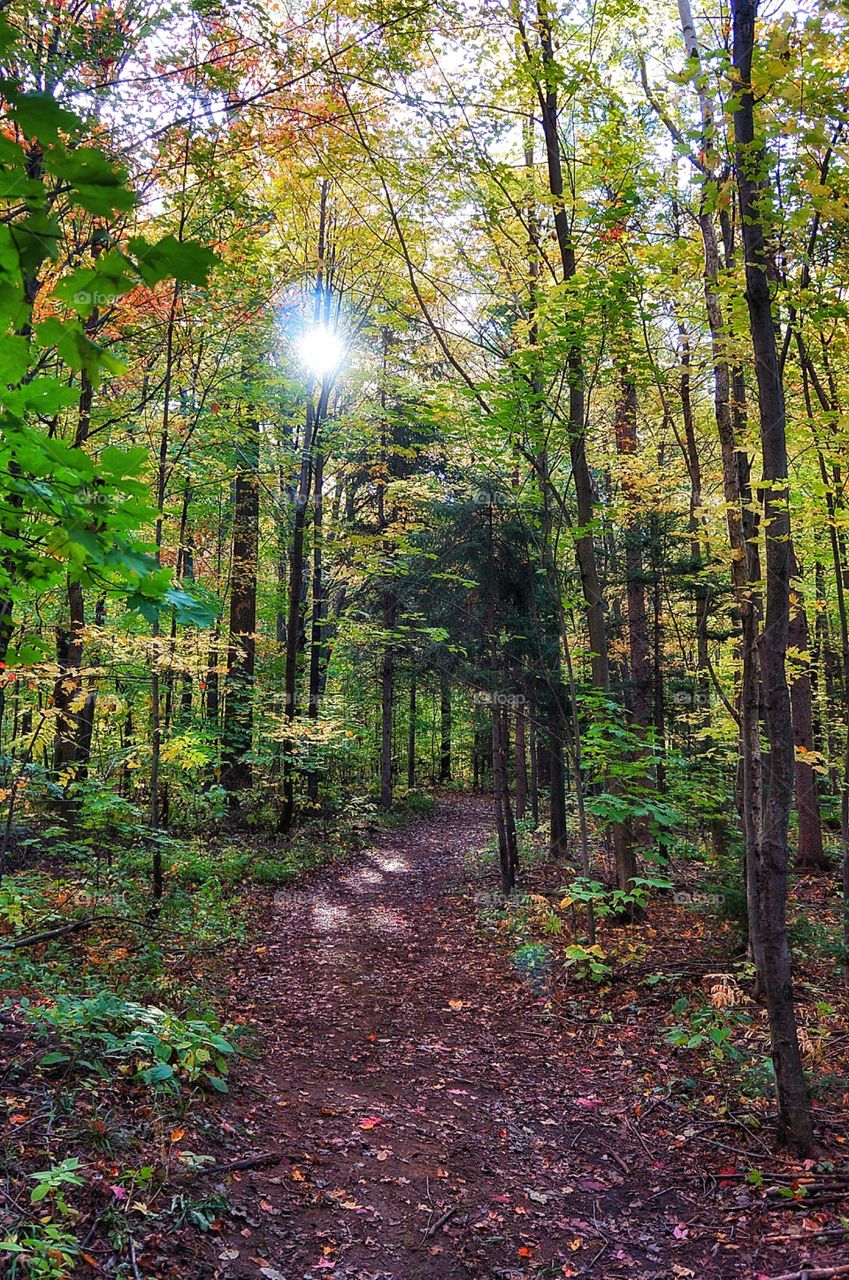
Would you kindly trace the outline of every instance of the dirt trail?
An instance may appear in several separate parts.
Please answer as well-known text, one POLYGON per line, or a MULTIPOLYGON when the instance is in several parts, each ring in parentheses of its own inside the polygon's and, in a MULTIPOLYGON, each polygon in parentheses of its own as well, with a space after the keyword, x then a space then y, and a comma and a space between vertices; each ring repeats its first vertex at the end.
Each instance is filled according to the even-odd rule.
POLYGON ((279 1166, 240 1173, 225 1188, 232 1209, 193 1275, 288 1280, 325 1276, 378 1280, 592 1275, 599 1277, 750 1276, 746 1248, 718 1260, 695 1237, 704 1199, 702 1182, 681 1182, 674 1157, 645 1148, 623 1118, 638 1063, 622 1067, 617 1098, 594 1076, 574 1038, 592 1036, 592 1028, 547 1023, 533 992, 498 949, 478 936, 462 854, 485 843, 491 825, 487 802, 461 796, 442 799, 435 816, 383 837, 373 850, 315 875, 300 890, 278 894, 267 947, 237 980, 237 1000, 263 1032, 263 1057, 226 1106, 227 1159, 260 1149, 287 1152, 279 1166))

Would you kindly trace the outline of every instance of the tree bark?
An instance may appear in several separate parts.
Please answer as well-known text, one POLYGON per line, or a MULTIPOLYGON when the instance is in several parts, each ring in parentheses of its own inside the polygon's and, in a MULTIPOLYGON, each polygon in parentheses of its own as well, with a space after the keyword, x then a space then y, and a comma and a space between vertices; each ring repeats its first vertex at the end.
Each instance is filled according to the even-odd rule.
MULTIPOLYGON (((312 608, 308 702, 308 715, 313 721, 318 722, 322 687, 322 674, 326 659, 324 639, 325 603, 323 579, 323 485, 324 457, 321 449, 317 448, 315 454, 313 494, 313 549, 312 608)), ((319 773, 314 760, 307 777, 308 799, 314 804, 319 800, 319 773)))
POLYGON ((516 790, 515 815, 518 820, 525 819, 528 800, 528 779, 526 737, 526 724, 527 718, 523 705, 518 705, 515 714, 515 756, 516 790))
MULTIPOLYGON (((810 762, 803 757, 814 750, 812 684, 810 675, 809 632, 805 606, 800 591, 792 595, 788 639, 790 647, 802 655, 803 666, 796 669, 790 687, 794 745, 796 750, 795 769, 795 785, 798 828, 797 867, 809 871, 828 871, 831 865, 824 850, 817 781, 817 776, 810 762)), ((795 579, 800 577, 798 564, 793 556, 792 572, 795 579)))
POLYGON ((492 726, 492 764, 495 813, 498 838, 501 885, 504 895, 508 897, 515 885, 518 856, 515 825, 510 797, 507 768, 506 720, 504 711, 494 698, 491 710, 492 726))
POLYGON ((417 719, 417 691, 416 674, 413 670, 410 677, 408 717, 407 766, 407 784, 410 791, 416 787, 416 741, 417 719))
POLYGON ((385 637, 381 665, 381 739, 380 762, 380 807, 387 811, 392 808, 393 792, 393 724, 395 657, 392 633, 396 619, 396 605, 394 592, 388 587, 384 592, 383 615, 383 625, 385 637))
POLYGON ((768 1012, 781 1135, 799 1155, 809 1156, 813 1146, 812 1118, 797 1036, 786 918, 789 813, 792 800, 794 759, 790 702, 786 666, 790 603, 790 527, 787 486, 786 414, 768 280, 765 235, 762 213, 764 156, 755 132, 752 74, 757 0, 732 0, 733 35, 735 163, 746 263, 746 296, 758 388, 766 543, 766 615, 758 646, 762 673, 766 731, 770 749, 770 780, 756 860, 756 903, 763 962, 763 982, 768 1012))
POLYGON ((440 673, 440 750, 439 783, 445 783, 451 780, 452 774, 452 702, 450 681, 446 675, 440 673))
POLYGON ((232 543, 228 668, 222 735, 222 760, 221 783, 232 796, 250 787, 252 782, 252 770, 249 757, 252 748, 256 637, 256 605, 259 526, 259 425, 254 407, 249 404, 244 414, 242 437, 239 448, 239 465, 236 472, 232 543))

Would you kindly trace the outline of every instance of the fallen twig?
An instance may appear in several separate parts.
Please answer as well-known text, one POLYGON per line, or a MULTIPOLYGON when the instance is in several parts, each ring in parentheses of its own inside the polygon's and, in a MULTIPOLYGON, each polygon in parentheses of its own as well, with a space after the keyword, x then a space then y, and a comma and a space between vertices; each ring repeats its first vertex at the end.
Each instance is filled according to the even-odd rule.
POLYGON ((0 944, 0 951, 7 951, 35 945, 90 928, 95 923, 95 919, 80 919, 50 930, 16 939, 0 944))
POLYGON ((459 1205, 455 1205, 447 1210, 429 1227, 423 1233, 423 1240, 426 1240, 435 1234, 437 1230, 450 1220, 459 1211, 459 1205))
POLYGON ((133 1272, 134 1280, 142 1280, 137 1261, 135 1247, 135 1242, 132 1236, 129 1237, 129 1247, 131 1263, 133 1272))
POLYGON ((807 1269, 786 1273, 768 1278, 768 1280, 833 1280, 837 1277, 849 1276, 849 1265, 837 1266, 839 1267, 807 1269))
POLYGON ((767 1235, 762 1238, 765 1243, 804 1243, 813 1239, 818 1239, 824 1237, 849 1236, 849 1228, 845 1227, 837 1228, 813 1228, 807 1232, 788 1234, 789 1233, 767 1235))
POLYGON ((232 1161, 198 1167, 196 1172, 206 1174, 221 1174, 255 1168, 280 1163, 286 1158, 287 1152, 263 1152, 232 1161))

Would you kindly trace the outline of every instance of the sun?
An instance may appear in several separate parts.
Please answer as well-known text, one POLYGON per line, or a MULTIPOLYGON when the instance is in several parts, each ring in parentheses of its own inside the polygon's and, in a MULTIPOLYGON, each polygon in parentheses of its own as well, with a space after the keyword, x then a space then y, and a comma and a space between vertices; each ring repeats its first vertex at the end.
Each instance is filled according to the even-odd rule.
POLYGON ((311 373, 318 377, 325 377, 336 371, 343 360, 345 349, 343 342, 335 331, 326 326, 319 326, 305 331, 296 345, 300 360, 311 373))

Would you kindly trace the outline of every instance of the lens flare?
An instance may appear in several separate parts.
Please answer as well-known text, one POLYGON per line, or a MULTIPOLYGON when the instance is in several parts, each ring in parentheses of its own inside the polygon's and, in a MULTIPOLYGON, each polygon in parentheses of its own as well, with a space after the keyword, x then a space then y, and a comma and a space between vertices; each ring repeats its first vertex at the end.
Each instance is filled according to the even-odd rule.
POLYGON ((342 362, 345 351, 344 345, 337 333, 324 325, 306 331, 297 343, 297 352, 302 363, 315 377, 325 377, 333 373, 342 362))

